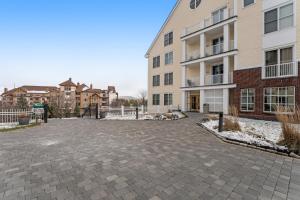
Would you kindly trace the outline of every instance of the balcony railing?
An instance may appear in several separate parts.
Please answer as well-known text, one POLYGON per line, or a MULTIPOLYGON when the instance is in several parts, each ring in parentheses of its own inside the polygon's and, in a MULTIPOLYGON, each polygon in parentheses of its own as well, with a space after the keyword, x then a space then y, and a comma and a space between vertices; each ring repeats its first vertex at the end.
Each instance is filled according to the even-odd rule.
POLYGON ((193 78, 187 78, 185 82, 185 86, 183 87, 195 87, 200 86, 200 78, 199 77, 195 77, 193 78))
POLYGON ((184 36, 195 32, 210 26, 220 22, 234 16, 234 8, 228 8, 228 17, 225 16, 224 13, 222 15, 220 12, 218 20, 217 19, 212 17, 212 16, 207 18, 203 20, 199 23, 193 25, 185 28, 182 33, 182 36, 184 36))
POLYGON ((193 51, 195 52, 187 53, 185 60, 185 61, 189 61, 197 59, 201 58, 200 57, 200 51, 193 51))
MULTIPOLYGON (((220 74, 216 75, 206 75, 205 78, 205 85, 214 85, 225 84, 224 79, 224 74, 220 74)), ((233 81, 233 73, 231 72, 230 71, 228 79, 228 83, 232 83, 233 81)))
POLYGON ((219 44, 206 47, 206 56, 216 55, 222 53, 223 53, 224 49, 224 47, 223 49, 224 45, 223 43, 219 43, 219 44))
POLYGON ((297 76, 297 71, 298 73, 297 66, 297 62, 291 62, 289 63, 285 63, 281 64, 271 65, 263 67, 263 78, 279 78, 291 76, 297 76))

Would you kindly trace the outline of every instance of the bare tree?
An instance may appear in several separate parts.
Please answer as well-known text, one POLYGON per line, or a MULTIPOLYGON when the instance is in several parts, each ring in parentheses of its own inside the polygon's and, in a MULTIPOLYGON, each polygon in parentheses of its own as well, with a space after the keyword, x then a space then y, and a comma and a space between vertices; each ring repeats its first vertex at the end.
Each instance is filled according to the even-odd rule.
POLYGON ((141 101, 141 104, 144 105, 146 104, 147 94, 147 90, 142 89, 141 91, 140 89, 138 96, 141 101))

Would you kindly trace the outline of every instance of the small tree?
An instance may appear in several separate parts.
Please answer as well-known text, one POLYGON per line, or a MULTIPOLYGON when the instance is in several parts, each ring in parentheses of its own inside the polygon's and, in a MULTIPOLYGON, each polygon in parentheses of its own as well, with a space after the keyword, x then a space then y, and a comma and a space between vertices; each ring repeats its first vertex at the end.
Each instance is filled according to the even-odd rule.
POLYGON ((140 90, 139 93, 139 95, 138 95, 142 105, 145 106, 146 105, 147 91, 145 90, 140 90))
POLYGON ((25 95, 22 94, 17 100, 17 107, 20 109, 27 109, 28 107, 28 102, 26 98, 25 99, 25 95))
POLYGON ((80 108, 77 104, 74 110, 74 113, 76 117, 80 117, 80 108))

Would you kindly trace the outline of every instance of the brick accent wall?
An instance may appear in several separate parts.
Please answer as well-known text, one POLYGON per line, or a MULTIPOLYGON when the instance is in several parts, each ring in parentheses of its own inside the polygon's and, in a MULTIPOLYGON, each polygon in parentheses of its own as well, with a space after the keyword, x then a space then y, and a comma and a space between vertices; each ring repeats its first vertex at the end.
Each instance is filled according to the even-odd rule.
POLYGON ((246 117, 259 119, 272 120, 276 119, 275 115, 273 114, 264 113, 263 110, 264 97, 263 93, 265 88, 270 87, 276 87, 295 86, 295 95, 296 105, 300 105, 300 61, 298 64, 298 77, 284 78, 266 79, 262 79, 262 68, 256 68, 241 70, 234 71, 233 79, 237 86, 233 91, 233 104, 240 110, 240 95, 241 89, 251 88, 255 88, 255 112, 244 112, 240 111, 240 116, 242 117, 246 117))

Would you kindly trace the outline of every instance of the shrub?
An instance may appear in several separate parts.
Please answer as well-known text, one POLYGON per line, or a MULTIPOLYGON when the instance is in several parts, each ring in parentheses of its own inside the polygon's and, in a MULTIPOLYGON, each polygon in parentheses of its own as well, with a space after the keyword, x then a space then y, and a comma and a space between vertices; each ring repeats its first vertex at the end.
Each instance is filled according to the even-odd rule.
POLYGON ((225 117, 224 120, 224 131, 241 131, 241 128, 239 122, 239 117, 237 108, 235 106, 231 106, 229 109, 229 116, 225 117))
POLYGON ((279 143, 282 145, 286 145, 290 151, 300 154, 300 108, 297 106, 294 111, 285 109, 286 108, 279 107, 277 110, 276 116, 282 127, 282 139, 279 143), (287 111, 292 111, 291 114, 287 114, 287 111))

